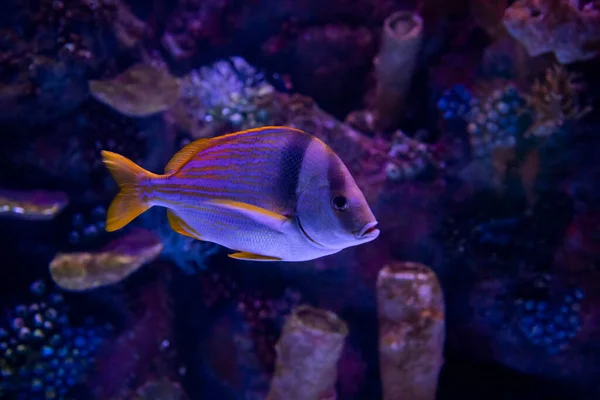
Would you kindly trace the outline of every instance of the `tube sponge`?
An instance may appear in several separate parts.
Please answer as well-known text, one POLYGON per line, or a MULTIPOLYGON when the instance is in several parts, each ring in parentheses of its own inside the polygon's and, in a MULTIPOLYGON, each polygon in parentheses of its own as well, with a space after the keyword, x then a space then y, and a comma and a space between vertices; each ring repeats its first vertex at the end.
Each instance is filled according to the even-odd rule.
POLYGON ((436 275, 432 270, 423 265, 411 262, 397 262, 383 268, 379 273, 377 283, 377 295, 379 326, 379 351, 383 396, 383 400, 409 399, 414 400, 435 400, 438 377, 443 361, 443 349, 445 333, 443 294, 436 275))
POLYGON ((376 126, 378 130, 392 130, 396 129, 404 107, 405 97, 409 89, 422 39, 423 21, 421 17, 414 12, 406 11, 399 11, 389 16, 384 22, 381 46, 380 50, 374 61, 376 78, 377 82, 375 100, 376 126))
POLYGON ((335 399, 335 384, 337 377, 337 364, 340 357, 348 330, 346 323, 332 312, 307 306, 298 306, 287 319, 276 347, 277 356, 276 369, 271 385, 267 400, 316 400, 335 399))

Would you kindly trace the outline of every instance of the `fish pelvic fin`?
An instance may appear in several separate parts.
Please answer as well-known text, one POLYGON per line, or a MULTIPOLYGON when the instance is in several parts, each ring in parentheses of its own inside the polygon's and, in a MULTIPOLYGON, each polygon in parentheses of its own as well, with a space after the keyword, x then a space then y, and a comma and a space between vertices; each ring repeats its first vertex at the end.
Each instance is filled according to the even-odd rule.
POLYGON ((265 262, 272 261, 270 262, 277 261, 282 261, 282 259, 277 257, 265 256, 251 253, 247 252, 239 252, 227 255, 231 258, 250 261, 260 261, 265 262))
POLYGON ((201 236, 186 222, 182 218, 175 214, 175 212, 171 210, 167 210, 167 215, 169 223, 172 229, 179 234, 187 236, 198 240, 202 240, 201 236))
POLYGON ((145 170, 127 158, 115 153, 107 151, 102 151, 101 154, 104 163, 120 188, 120 191, 112 202, 107 212, 106 231, 110 232, 118 230, 124 227, 141 214, 146 211, 151 207, 148 203, 148 195, 144 192, 144 188, 143 184, 156 177, 157 175, 145 170))

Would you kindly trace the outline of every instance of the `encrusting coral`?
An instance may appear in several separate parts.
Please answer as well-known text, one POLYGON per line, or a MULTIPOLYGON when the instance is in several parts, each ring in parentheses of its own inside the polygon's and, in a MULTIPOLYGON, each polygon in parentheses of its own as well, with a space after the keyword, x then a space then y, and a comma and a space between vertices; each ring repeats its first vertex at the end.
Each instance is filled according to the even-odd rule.
POLYGON ((547 53, 554 53, 559 63, 566 64, 592 59, 598 54, 598 50, 589 45, 600 40, 600 3, 596 1, 591 2, 580 8, 580 0, 571 1, 565 0, 518 0, 507 9, 504 15, 504 23, 510 35, 523 44, 529 55, 533 57, 547 53))

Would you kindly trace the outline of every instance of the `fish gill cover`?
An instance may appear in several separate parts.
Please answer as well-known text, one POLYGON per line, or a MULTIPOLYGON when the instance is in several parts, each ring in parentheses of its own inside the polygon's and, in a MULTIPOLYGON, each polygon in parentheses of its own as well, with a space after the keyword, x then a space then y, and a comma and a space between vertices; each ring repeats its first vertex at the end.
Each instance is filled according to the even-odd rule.
MULTIPOLYGON (((600 397, 600 191, 598 94, 600 89, 600 2, 593 0, 460 0, 455 2, 391 0, 177 0, 3 0, 0 9, 0 399, 160 399, 410 400, 457 399, 591 399, 600 397), (161 174, 174 155, 187 144, 265 125, 298 128, 326 143, 344 162, 378 221, 378 239, 305 263, 263 263, 227 258, 234 251, 190 236, 185 215, 174 221, 162 207, 153 207, 120 231, 106 232, 113 198, 120 189, 111 178, 100 151, 115 152, 152 173, 161 174)), ((325 234, 334 228, 323 223, 325 234)))

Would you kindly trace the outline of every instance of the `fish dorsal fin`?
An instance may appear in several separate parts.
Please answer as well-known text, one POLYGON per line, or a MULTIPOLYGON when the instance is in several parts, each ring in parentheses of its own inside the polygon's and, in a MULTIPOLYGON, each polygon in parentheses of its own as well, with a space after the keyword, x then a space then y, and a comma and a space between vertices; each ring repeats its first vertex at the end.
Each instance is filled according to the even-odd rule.
POLYGON ((184 165, 195 155, 202 150, 209 146, 210 139, 202 138, 188 144, 181 149, 174 155, 165 168, 165 174, 173 173, 180 169, 184 165))

